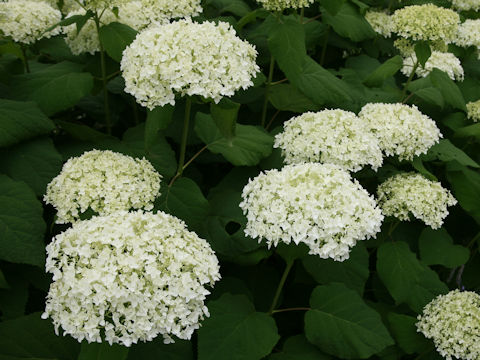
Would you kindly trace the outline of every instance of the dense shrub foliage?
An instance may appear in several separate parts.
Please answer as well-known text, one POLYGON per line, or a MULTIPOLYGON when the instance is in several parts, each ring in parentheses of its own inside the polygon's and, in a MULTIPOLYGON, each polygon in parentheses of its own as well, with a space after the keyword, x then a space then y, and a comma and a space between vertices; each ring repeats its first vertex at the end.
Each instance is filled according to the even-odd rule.
POLYGON ((480 359, 480 150, 480 0, 121 0, 0 1, 0 359, 118 360, 181 359, 217 360, 398 359, 480 359))

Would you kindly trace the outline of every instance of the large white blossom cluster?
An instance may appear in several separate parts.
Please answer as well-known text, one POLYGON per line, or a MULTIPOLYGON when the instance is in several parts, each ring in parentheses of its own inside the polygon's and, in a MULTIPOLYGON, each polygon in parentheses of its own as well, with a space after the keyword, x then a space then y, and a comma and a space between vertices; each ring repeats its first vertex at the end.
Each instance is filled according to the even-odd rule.
POLYGON ((213 286, 214 282, 220 279, 218 260, 207 242, 188 230, 183 222, 177 218, 162 212, 153 213, 138 211, 131 213, 123 211, 104 216, 100 216, 76 223, 69 229, 54 238, 47 248, 46 270, 53 274, 53 281, 48 292, 45 312, 42 317, 51 318, 58 334, 59 328, 79 341, 99 342, 103 340, 128 346, 139 341, 149 341, 161 333, 166 343, 173 342, 172 335, 182 339, 189 339, 201 320, 209 314, 204 301, 209 292, 205 286, 213 286))
POLYGON ((450 43, 455 40, 460 19, 458 13, 450 9, 439 7, 433 4, 426 4, 424 5, 415 5, 409 6, 396 10, 392 16, 393 31, 400 36, 414 40, 440 40, 446 43, 450 43))
POLYGON ((81 156, 69 159, 64 165, 60 174, 48 184, 44 200, 48 204, 52 204, 57 211, 57 223, 67 223, 77 221, 81 214, 89 209, 101 215, 109 214, 119 210, 140 209, 152 210, 154 200, 159 194, 161 175, 157 173, 149 161, 145 159, 135 159, 131 157, 110 151, 93 150, 85 153, 81 156))
POLYGON ((480 19, 468 19, 459 26, 457 36, 455 40, 455 44, 459 46, 465 47, 474 46, 480 49, 480 19))
POLYGON ((480 99, 473 102, 469 102, 466 104, 467 112, 467 117, 475 122, 480 121, 480 99))
MULTIPOLYGON (((431 55, 423 68, 420 64, 416 69, 415 74, 420 77, 426 77, 435 68, 445 72, 453 80, 463 81, 464 77, 464 71, 460 61, 454 54, 447 52, 432 51, 431 55)), ((403 66, 400 72, 409 77, 417 60, 415 53, 412 53, 403 59, 403 66)))
POLYGON ((331 258, 338 261, 348 259, 350 250, 358 241, 373 237, 380 231, 383 215, 373 199, 349 173, 331 164, 306 163, 286 166, 280 170, 273 169, 260 174, 249 182, 243 189, 241 207, 248 220, 245 233, 252 238, 265 239, 269 246, 282 242, 288 244, 292 242, 296 244, 305 243, 310 249, 310 254, 318 255, 322 258, 331 258))
POLYGON ((357 171, 366 165, 370 165, 376 170, 383 162, 382 152, 377 139, 369 130, 365 123, 352 112, 337 109, 333 110, 324 110, 316 113, 308 112, 293 118, 284 123, 284 131, 276 135, 274 146, 281 148, 287 164, 310 162, 330 163, 351 171, 357 171))
POLYGON ((393 25, 392 20, 390 15, 382 11, 367 11, 365 14, 365 18, 374 30, 376 32, 387 38, 391 37, 393 30, 393 25))
POLYGON ((205 98, 210 98, 217 102, 224 96, 232 96, 236 90, 241 88, 245 89, 253 85, 252 78, 259 70, 256 60, 257 52, 253 46, 237 37, 235 31, 228 23, 220 22, 216 24, 212 22, 196 23, 189 20, 181 20, 170 24, 153 26, 139 33, 133 43, 125 49, 121 63, 121 68, 125 82, 125 91, 135 96, 138 103, 151 109, 158 106, 175 103, 175 94, 186 95, 199 95, 205 98))
POLYGON ((5 36, 9 36, 16 42, 26 44, 31 44, 42 38, 47 38, 59 34, 61 30, 58 27, 48 32, 44 31, 61 21, 61 13, 58 9, 54 8, 47 3, 42 1, 20 0, 11 0, 4 2, 0 2, 0 30, 5 36))
POLYGON ((393 216, 403 221, 410 221, 410 213, 416 218, 422 221, 433 229, 441 228, 444 218, 449 214, 447 207, 455 205, 457 202, 448 189, 443 188, 439 182, 429 180, 417 173, 401 173, 391 177, 379 185, 377 192, 378 200, 380 206, 384 214, 388 216, 393 216))
POLYGON ((452 6, 453 8, 461 11, 465 11, 472 10, 476 11, 480 10, 480 1, 478 0, 451 0, 452 2, 452 6))
POLYGON ((467 360, 478 360, 480 357, 480 295, 474 292, 454 290, 445 295, 440 295, 424 307, 422 315, 418 315, 417 330, 427 338, 432 339, 438 352, 448 360, 456 359, 467 360))
POLYGON ((442 136, 438 128, 433 120, 420 112, 416 106, 397 103, 392 104, 378 103, 369 103, 364 106, 359 113, 359 117, 367 122, 370 129, 376 136, 379 140, 380 146, 387 156, 398 155, 400 160, 406 159, 410 161, 413 157, 427 152, 429 148, 439 141, 442 136))
POLYGON ((257 2, 261 4, 265 9, 272 11, 282 11, 286 9, 291 8, 295 9, 309 7, 315 0, 257 0, 257 2))

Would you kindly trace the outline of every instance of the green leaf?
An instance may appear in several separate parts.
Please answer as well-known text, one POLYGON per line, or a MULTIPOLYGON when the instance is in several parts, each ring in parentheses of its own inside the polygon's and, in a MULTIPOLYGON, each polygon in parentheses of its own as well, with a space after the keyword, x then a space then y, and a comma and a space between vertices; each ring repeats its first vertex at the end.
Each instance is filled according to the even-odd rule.
POLYGON ((8 284, 2 271, 0 269, 0 289, 7 289, 9 288, 9 284, 8 284))
POLYGON ((325 23, 330 25, 334 29, 336 33, 355 42, 363 41, 369 39, 375 38, 376 34, 375 32, 367 21, 364 16, 361 15, 358 8, 348 2, 344 2, 334 16, 328 11, 322 11, 322 18, 325 23))
POLYGON ((448 180, 452 186, 453 193, 462 208, 480 224, 480 175, 478 172, 461 165, 454 167, 448 165, 456 163, 454 162, 447 164, 447 177, 448 180))
POLYGON ((1 318, 4 320, 16 318, 24 315, 27 302, 29 295, 29 285, 24 276, 23 272, 18 268, 14 268, 14 270, 10 270, 7 275, 9 285, 9 289, 4 290, 0 288, 0 309, 2 314, 1 318))
POLYGON ((334 282, 341 282, 350 289, 354 290, 362 296, 365 284, 369 276, 369 268, 368 270, 369 259, 368 252, 363 244, 357 243, 350 253, 350 258, 342 262, 335 261, 331 259, 322 259, 317 256, 308 256, 302 259, 302 263, 309 274, 320 284, 328 284, 334 282))
POLYGON ((82 72, 82 65, 68 62, 62 62, 57 64, 47 66, 38 71, 15 76, 11 88, 11 95, 14 100, 35 101, 38 105, 47 115, 51 115, 67 109, 77 104, 79 100, 89 94, 93 88, 93 78, 90 73, 82 72))
POLYGON ((239 108, 240 110, 240 104, 234 102, 226 98, 224 98, 217 104, 212 103, 210 107, 211 116, 223 137, 230 140, 235 136, 236 124, 239 108))
POLYGON ((35 103, 29 102, 12 101, 3 99, 0 99, 0 147, 10 146, 25 140, 41 135, 47 134, 55 128, 54 123, 42 113, 35 103))
POLYGON ((80 32, 83 27, 88 20, 88 19, 92 18, 94 14, 93 12, 89 10, 85 14, 81 15, 73 15, 68 17, 64 19, 58 23, 50 27, 45 30, 45 33, 50 31, 54 29, 58 26, 66 26, 74 24, 76 24, 77 29, 77 33, 80 32))
POLYGON ((397 304, 402 303, 407 303, 414 311, 421 312, 424 306, 436 296, 440 294, 448 292, 448 287, 439 279, 437 274, 432 270, 418 261, 415 254, 409 250, 408 244, 402 241, 383 243, 379 248, 377 254, 377 271, 380 278, 385 285, 397 304))
POLYGON ((41 203, 37 199, 35 193, 25 183, 15 181, 4 175, 0 175, 0 259, 16 263, 21 263, 35 265, 42 267, 45 259, 43 236, 46 228, 42 215, 43 211, 41 203))
POLYGON ((426 169, 423 163, 421 158, 417 156, 418 157, 414 157, 412 161, 412 165, 414 168, 417 171, 428 179, 434 181, 438 181, 438 179, 430 172, 426 169))
POLYGON ((436 144, 429 149, 428 153, 422 156, 421 157, 423 161, 428 161, 439 160, 445 162, 454 161, 454 160, 463 165, 478 168, 480 168, 480 165, 471 158, 463 151, 454 145, 447 139, 443 139, 437 144, 436 144))
POLYGON ((126 360, 130 349, 127 347, 116 344, 110 345, 104 342, 102 343, 92 343, 82 342, 78 360, 126 360))
POLYGON ((62 157, 55 148, 50 138, 38 138, 31 141, 22 143, 5 151, 0 152, 0 168, 2 168, 4 173, 8 175, 15 180, 23 181, 35 191, 36 195, 41 197, 45 192, 47 184, 60 172, 63 162, 62 157))
POLYGON ((0 357, 25 358, 23 359, 39 358, 65 360, 76 360, 79 349, 79 345, 77 341, 70 337, 59 336, 55 335, 54 329, 50 320, 41 320, 41 313, 34 313, 29 315, 0 323, 0 357))
POLYGON ((419 244, 420 256, 423 262, 427 265, 443 265, 449 268, 454 268, 462 265, 466 263, 471 255, 469 249, 459 245, 454 245, 453 240, 446 230, 442 228, 437 230, 433 230, 430 228, 425 228, 422 232, 419 239, 419 244))
POLYGON ((158 107, 153 110, 147 112, 147 116, 145 126, 145 149, 147 153, 154 143, 157 138, 159 131, 166 129, 173 118, 174 107, 168 104, 162 107, 158 107))
POLYGON ((207 3, 212 5, 216 7, 221 14, 228 12, 240 17, 245 16, 252 11, 248 4, 241 0, 208 0, 207 3))
POLYGON ((318 111, 321 107, 314 103, 311 99, 306 96, 293 86, 289 84, 278 84, 271 87, 269 93, 269 100, 274 107, 278 110, 283 111, 289 111, 298 113, 302 113, 308 111, 318 111))
POLYGON ((428 41, 419 41, 415 44, 414 49, 417 59, 422 67, 425 67, 425 65, 429 58, 431 54, 431 51, 430 46, 428 41))
POLYGON ((136 38, 137 32, 133 29, 127 25, 116 22, 113 22, 108 24, 101 27, 99 32, 99 36, 100 40, 108 55, 113 59, 118 62, 120 62, 122 58, 122 54, 125 48, 136 38))
POLYGON ((413 91, 414 94, 419 97, 423 100, 427 102, 440 107, 440 108, 444 108, 445 102, 441 92, 436 88, 434 87, 425 87, 427 88, 423 88, 413 91))
POLYGON ((216 154, 220 153, 230 162, 234 165, 239 166, 252 166, 258 164, 262 158, 269 156, 273 148, 273 137, 261 128, 256 126, 236 124, 236 135, 230 140, 223 137, 214 122, 210 115, 200 113, 196 113, 195 132, 206 145, 211 152, 216 154))
POLYGON ((333 16, 334 16, 339 12, 346 0, 322 0, 321 5, 333 16))
POLYGON ((279 339, 276 325, 273 318, 264 313, 256 312, 252 303, 243 295, 233 295, 226 293, 217 300, 209 301, 208 306, 211 316, 205 320, 198 332, 198 360, 222 360, 226 359, 239 360, 258 360, 269 354, 279 339))
POLYGON ((324 352, 343 359, 350 359, 367 358, 394 343, 377 312, 365 304, 363 300, 357 293, 340 283, 321 286, 317 286, 312 293, 310 300, 311 309, 305 314, 305 333, 308 340, 317 346, 324 352))
POLYGON ((428 76, 432 84, 441 92, 445 102, 449 104, 453 107, 462 110, 466 111, 465 101, 461 92, 457 85, 453 82, 446 73, 438 69, 434 68, 428 76))
POLYGON ((209 204, 198 186, 193 180, 183 177, 175 181, 172 186, 166 186, 161 189, 161 195, 156 202, 156 208, 176 216, 185 221, 189 227, 196 228, 204 222, 209 212, 209 204))
POLYGON ((163 360, 193 360, 192 343, 189 341, 175 339, 175 343, 168 344, 164 344, 162 338, 157 338, 152 341, 144 343, 140 343, 133 345, 128 354, 128 360, 150 360, 154 359, 163 360))
POLYGON ((480 123, 479 123, 477 124, 476 124, 460 128, 455 132, 454 137, 458 138, 473 137, 477 139, 478 140, 480 140, 480 123))
POLYGON ((388 314, 388 320, 392 334, 400 348, 408 354, 423 353, 427 350, 432 347, 429 340, 427 340, 424 336, 417 332, 416 323, 417 319, 408 315, 393 313, 394 312, 388 314))
POLYGON ((401 56, 397 55, 389 59, 382 64, 373 71, 363 82, 366 85, 370 87, 381 87, 384 81, 388 78, 394 75, 401 69, 403 65, 403 61, 401 56))
POLYGON ((280 353, 276 353, 272 355, 267 359, 272 360, 328 360, 332 357, 321 352, 314 346, 308 342, 306 338, 302 335, 298 335, 290 337, 286 340, 280 353))

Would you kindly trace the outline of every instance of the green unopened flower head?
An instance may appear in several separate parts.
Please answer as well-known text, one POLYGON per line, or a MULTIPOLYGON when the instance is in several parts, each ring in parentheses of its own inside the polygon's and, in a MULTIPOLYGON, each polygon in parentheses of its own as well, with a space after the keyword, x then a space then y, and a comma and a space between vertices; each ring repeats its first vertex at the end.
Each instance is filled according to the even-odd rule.
POLYGON ((445 295, 440 295, 424 307, 422 314, 418 316, 417 329, 420 332, 428 339, 432 339, 438 352, 448 360, 456 359, 465 360, 476 360, 480 359, 480 295, 474 292, 454 290, 445 295))
POLYGON ((467 110, 467 117, 475 122, 480 121, 480 99, 478 100, 473 102, 469 102, 466 104, 467 110))
POLYGON ((309 7, 315 0, 257 0, 257 2, 261 4, 265 9, 272 11, 282 11, 286 9, 291 8, 295 9, 309 7))
POLYGON ((431 41, 440 40, 450 44, 456 37, 457 31, 460 20, 458 13, 452 10, 444 8, 431 4, 415 5, 405 7, 398 10, 392 15, 393 31, 400 36, 414 40, 429 40, 431 41))

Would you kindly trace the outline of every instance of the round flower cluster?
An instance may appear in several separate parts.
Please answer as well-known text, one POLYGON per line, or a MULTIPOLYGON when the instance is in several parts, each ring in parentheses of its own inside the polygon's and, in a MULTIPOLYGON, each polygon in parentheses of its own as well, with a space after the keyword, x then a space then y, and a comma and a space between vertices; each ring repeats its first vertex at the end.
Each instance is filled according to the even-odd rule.
POLYGON ((458 10, 463 11, 473 10, 476 11, 480 10, 480 1, 478 0, 451 0, 452 2, 452 7, 458 10))
POLYGON ((464 47, 474 46, 480 49, 480 19, 468 19, 461 24, 460 24, 455 42, 456 45, 464 47))
MULTIPOLYGON (((446 52, 432 51, 431 55, 423 68, 420 64, 416 69, 415 74, 421 77, 426 77, 435 68, 445 72, 453 80, 463 81, 464 77, 464 71, 460 61, 454 54, 446 52)), ((400 72, 409 77, 417 60, 415 53, 411 53, 410 55, 403 59, 403 66, 400 72)))
POLYGON ((383 162, 382 152, 377 140, 365 125, 366 124, 352 112, 337 109, 335 110, 324 110, 316 113, 308 112, 293 118, 284 123, 284 131, 276 135, 274 146, 281 148, 287 164, 307 162, 318 162, 335 164, 347 170, 357 171, 369 163, 375 171, 383 162))
POLYGON ((480 120, 480 99, 478 100, 473 102, 469 102, 466 104, 467 112, 467 117, 472 120, 476 122, 480 120))
POLYGON ((422 221, 433 229, 441 228, 444 218, 449 214, 447 207, 455 205, 457 201, 447 189, 443 188, 439 182, 431 181, 416 173, 411 172, 398 174, 389 178, 378 187, 377 194, 379 204, 384 214, 388 216, 393 216, 403 221, 410 221, 410 213, 416 218, 422 221))
POLYGON ((45 33, 46 30, 61 21, 61 12, 51 6, 47 3, 42 1, 20 0, 12 0, 5 2, 0 2, 0 30, 5 36, 9 36, 16 42, 26 44, 31 44, 42 38, 47 38, 59 34, 61 30, 59 27, 45 33))
POLYGON ((279 242, 300 244, 305 243, 310 249, 310 254, 318 255, 322 258, 332 258, 337 261, 348 259, 350 250, 357 242, 374 236, 379 232, 383 217, 374 200, 349 173, 331 164, 306 163, 286 166, 281 170, 273 169, 260 174, 244 187, 240 206, 248 220, 245 234, 253 238, 266 239, 269 246, 276 246, 279 242))
POLYGON ((399 35, 406 38, 410 38, 414 40, 441 40, 447 43, 452 42, 456 37, 458 26, 460 19, 458 14, 454 11, 450 9, 442 8, 432 4, 427 4, 423 5, 415 5, 409 6, 396 10, 392 16, 393 27, 393 31, 399 35))
POLYGON ((48 204, 52 204, 58 212, 57 217, 57 223, 65 223, 77 221, 82 213, 89 209, 101 215, 105 215, 120 210, 139 209, 144 208, 148 210, 152 209, 154 200, 159 194, 161 175, 157 173, 149 161, 145 159, 137 159, 110 151, 93 150, 85 153, 81 156, 69 159, 64 165, 61 173, 48 184, 44 200, 48 204))
POLYGON ((205 286, 213 286, 214 282, 220 279, 218 260, 207 242, 188 230, 183 222, 177 218, 162 212, 152 213, 122 211, 105 216, 98 216, 86 221, 77 222, 69 229, 54 238, 47 248, 46 270, 53 274, 53 281, 48 292, 45 312, 43 318, 51 317, 57 332, 59 328, 79 341, 99 342, 103 340, 128 346, 139 341, 150 341, 161 333, 166 343, 173 342, 172 335, 189 340, 194 330, 199 328, 199 321, 209 314, 204 301, 209 292, 205 286))
MULTIPOLYGON (((75 55, 86 53, 94 54, 96 52, 100 51, 100 43, 95 23, 93 19, 89 19, 84 25, 79 33, 75 24, 73 24, 63 27, 66 35, 65 40, 71 51, 75 55)), ((101 25, 106 25, 117 20, 116 16, 110 11, 106 10, 100 19, 101 25)), ((67 17, 78 15, 85 15, 86 12, 83 8, 75 11, 70 12, 67 17)))
POLYGON ((433 120, 420 112, 416 106, 397 103, 393 104, 377 103, 369 103, 362 108, 359 117, 365 121, 370 129, 379 140, 380 148, 384 151, 387 156, 398 155, 400 160, 411 160, 413 157, 427 152, 429 148, 439 141, 442 135, 433 120))
POLYGON ((121 68, 125 82, 125 91, 135 96, 138 103, 151 109, 170 103, 175 104, 175 93, 192 96, 199 95, 219 102, 223 96, 232 96, 236 90, 241 88, 245 89, 254 84, 251 79, 260 69, 255 62, 257 53, 253 46, 237 37, 234 30, 228 23, 220 22, 216 24, 212 22, 195 23, 190 20, 182 20, 169 24, 153 26, 139 33, 133 43, 125 49, 121 63, 121 68))
POLYGON ((476 360, 480 358, 480 296, 476 292, 453 290, 447 294, 438 296, 424 307, 422 315, 418 315, 417 330, 422 333, 425 337, 433 340, 436 348, 439 353, 448 360, 452 360, 452 358, 466 360, 476 360))
POLYGON ((365 14, 365 18, 374 30, 376 32, 387 38, 391 36, 393 30, 393 26, 391 16, 384 12, 380 11, 367 11, 365 14))
POLYGON ((282 11, 286 9, 291 8, 295 9, 309 7, 315 0, 257 0, 257 2, 261 4, 265 9, 272 11, 282 11))

